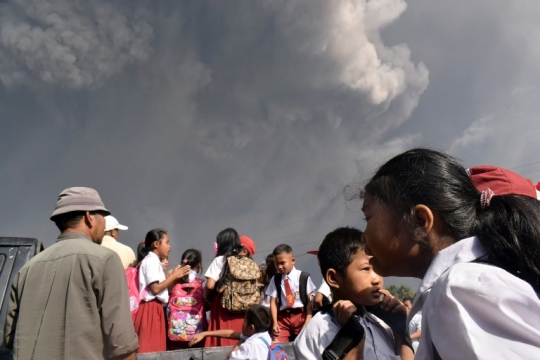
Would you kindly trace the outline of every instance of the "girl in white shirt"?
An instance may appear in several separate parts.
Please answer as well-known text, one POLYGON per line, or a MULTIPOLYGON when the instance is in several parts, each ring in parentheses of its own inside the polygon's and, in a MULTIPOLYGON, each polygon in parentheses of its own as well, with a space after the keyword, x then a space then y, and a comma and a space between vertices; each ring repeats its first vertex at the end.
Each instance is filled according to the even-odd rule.
POLYGON ((384 276, 409 276, 423 279, 409 315, 409 319, 422 309, 422 338, 415 359, 540 359, 540 255, 540 210, 535 187, 532 182, 508 170, 490 166, 473 167, 467 171, 451 156, 430 149, 413 149, 396 156, 380 167, 362 191, 355 191, 356 196, 363 197, 363 210, 367 223, 364 235, 366 251, 374 255, 372 261, 375 271, 384 276))
MULTIPOLYGON (((228 269, 228 265, 226 260, 227 256, 231 255, 235 249, 242 246, 237 231, 231 228, 227 228, 218 233, 216 240, 216 256, 210 265, 205 275, 207 281, 205 287, 206 296, 211 304, 210 320, 208 326, 209 330, 231 329, 240 332, 244 317, 242 313, 236 313, 230 312, 223 308, 221 304, 221 298, 222 294, 217 291, 221 286, 228 269)), ((236 342, 227 339, 217 338, 208 338, 204 347, 229 346, 233 346, 236 342)))
POLYGON ((231 360, 258 359, 267 359, 269 354, 269 346, 272 342, 269 332, 271 324, 271 317, 268 308, 261 305, 252 305, 246 312, 242 326, 242 331, 240 332, 229 329, 224 329, 220 330, 203 332, 194 336, 190 343, 190 347, 208 337, 215 337, 241 340, 233 348, 227 359, 231 360))
POLYGON ((169 296, 168 287, 189 273, 189 266, 182 267, 178 266, 173 270, 170 271, 166 278, 160 259, 168 256, 170 249, 169 237, 166 231, 162 229, 155 229, 148 232, 145 238, 143 250, 146 254, 139 267, 139 289, 141 289, 141 302, 133 319, 135 330, 139 339, 139 348, 137 352, 142 353, 149 352, 166 351, 166 330, 164 306, 168 303, 169 296))

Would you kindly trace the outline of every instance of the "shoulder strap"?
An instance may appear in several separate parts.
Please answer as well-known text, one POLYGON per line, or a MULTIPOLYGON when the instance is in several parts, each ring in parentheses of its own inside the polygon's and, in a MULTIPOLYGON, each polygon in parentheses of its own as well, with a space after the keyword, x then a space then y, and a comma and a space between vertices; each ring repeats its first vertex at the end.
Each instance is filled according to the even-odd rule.
POLYGON ((277 293, 276 297, 277 305, 277 310, 279 313, 279 311, 281 307, 281 294, 282 290, 281 288, 282 274, 278 273, 277 272, 274 276, 274 282, 277 293))
POLYGON ((262 337, 257 338, 264 342, 267 347, 270 348, 270 345, 267 340, 262 337))
POLYGON ((354 315, 351 317, 344 326, 340 328, 340 329, 330 344, 324 349, 322 356, 323 360, 336 360, 343 359, 348 352, 353 348, 362 340, 365 331, 362 325, 357 320, 354 315))
POLYGON ((299 280, 299 288, 300 298, 303 304, 306 310, 309 302, 307 291, 307 284, 310 274, 306 272, 302 271, 301 272, 299 280))

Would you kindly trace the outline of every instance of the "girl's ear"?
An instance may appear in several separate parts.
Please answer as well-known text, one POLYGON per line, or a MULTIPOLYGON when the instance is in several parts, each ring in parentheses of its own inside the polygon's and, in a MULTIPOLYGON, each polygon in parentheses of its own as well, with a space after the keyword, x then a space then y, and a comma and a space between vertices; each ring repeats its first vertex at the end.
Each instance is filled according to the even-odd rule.
POLYGON ((433 213, 430 208, 422 204, 419 204, 414 207, 414 222, 416 226, 417 230, 426 235, 430 233, 434 227, 435 217, 433 213))

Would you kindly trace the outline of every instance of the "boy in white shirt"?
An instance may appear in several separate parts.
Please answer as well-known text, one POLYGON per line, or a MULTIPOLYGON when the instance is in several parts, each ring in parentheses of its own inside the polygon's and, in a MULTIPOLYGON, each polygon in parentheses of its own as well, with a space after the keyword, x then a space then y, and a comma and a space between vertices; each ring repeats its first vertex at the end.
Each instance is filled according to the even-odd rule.
POLYGON ((272 341, 269 332, 271 321, 270 314, 268 308, 258 304, 252 306, 247 310, 242 327, 242 333, 236 332, 232 330, 223 330, 207 331, 194 335, 189 344, 191 346, 201 341, 205 338, 211 336, 232 339, 240 339, 239 343, 234 347, 228 357, 229 360, 260 359, 268 359, 269 347, 272 341))
POLYGON ((353 228, 339 228, 328 234, 321 245, 318 254, 319 261, 323 277, 332 290, 333 300, 333 307, 317 313, 305 327, 295 340, 293 347, 297 359, 308 359, 312 360, 321 359, 324 351, 332 342, 341 328, 354 316, 364 330, 364 337, 354 349, 364 360, 381 359, 413 359, 414 355, 402 337, 379 318, 366 311, 365 306, 377 306, 384 311, 403 312, 403 321, 407 313, 406 307, 383 288, 383 279, 373 271, 369 261, 371 257, 364 252, 364 245, 362 241, 362 232, 353 228))
POLYGON ((311 279, 308 273, 298 270, 294 267, 295 259, 292 248, 286 244, 281 244, 274 249, 273 254, 277 272, 271 280, 265 294, 270 296, 270 311, 273 323, 272 328, 272 334, 276 342, 286 342, 293 341, 301 330, 310 320, 312 316, 312 307, 309 301, 313 292, 316 288, 311 279))

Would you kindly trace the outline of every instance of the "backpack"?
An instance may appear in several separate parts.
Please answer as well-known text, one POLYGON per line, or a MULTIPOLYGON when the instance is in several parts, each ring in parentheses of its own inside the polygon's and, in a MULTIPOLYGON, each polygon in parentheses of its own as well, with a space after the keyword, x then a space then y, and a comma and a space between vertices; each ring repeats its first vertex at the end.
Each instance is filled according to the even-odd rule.
POLYGON ((170 316, 169 316, 167 333, 170 340, 175 341, 190 341, 194 335, 205 330, 206 324, 206 318, 204 310, 204 286, 203 288, 204 279, 196 278, 189 283, 177 284, 173 287, 169 300, 170 316))
POLYGON ((269 349, 268 358, 266 359, 271 360, 289 360, 288 355, 285 351, 281 345, 273 343, 269 344, 266 339, 265 339, 261 337, 259 339, 265 343, 265 344, 269 349))
MULTIPOLYGON (((299 291, 300 299, 304 306, 305 310, 308 304, 307 291, 307 284, 310 274, 301 270, 299 281, 299 291)), ((274 276, 274 282, 277 293, 276 297, 278 312, 281 308, 281 301, 282 287, 281 289, 282 274, 276 273, 274 276)))
POLYGON ((136 315, 141 300, 148 291, 141 292, 139 288, 139 274, 140 262, 136 267, 130 266, 125 271, 128 287, 130 307, 132 318, 136 315))
POLYGON ((252 304, 259 304, 260 300, 260 290, 258 284, 258 280, 260 276, 260 270, 256 262, 251 258, 243 256, 229 256, 227 260, 229 271, 225 284, 226 286, 221 300, 221 304, 224 309, 233 312, 239 312, 246 311, 252 304))

